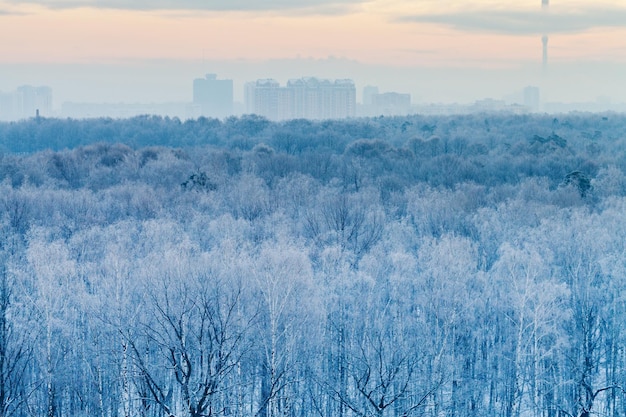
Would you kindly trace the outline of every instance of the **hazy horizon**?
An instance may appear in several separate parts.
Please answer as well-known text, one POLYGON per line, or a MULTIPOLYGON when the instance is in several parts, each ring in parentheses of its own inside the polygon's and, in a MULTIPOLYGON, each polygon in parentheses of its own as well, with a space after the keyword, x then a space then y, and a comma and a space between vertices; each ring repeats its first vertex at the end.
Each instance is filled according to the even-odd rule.
POLYGON ((288 1, 168 1, 151 2, 115 0, 44 0, 34 1, 0 0, 0 36, 13 42, 0 44, 0 91, 9 92, 21 85, 46 85, 52 87, 55 109, 65 102, 148 103, 192 101, 192 80, 210 72, 234 81, 234 100, 243 101, 243 83, 262 78, 273 78, 283 83, 288 79, 309 76, 324 78, 352 78, 355 82, 359 99, 364 85, 377 85, 381 91, 411 93, 413 103, 466 103, 485 98, 508 98, 530 85, 541 87, 541 102, 592 102, 601 97, 614 103, 626 103, 626 9, 619 1, 551 1, 549 10, 542 10, 540 0, 522 0, 514 6, 500 0, 449 1, 445 5, 433 0, 411 1, 310 0, 288 1), (543 69, 541 35, 549 35, 547 70, 543 69))

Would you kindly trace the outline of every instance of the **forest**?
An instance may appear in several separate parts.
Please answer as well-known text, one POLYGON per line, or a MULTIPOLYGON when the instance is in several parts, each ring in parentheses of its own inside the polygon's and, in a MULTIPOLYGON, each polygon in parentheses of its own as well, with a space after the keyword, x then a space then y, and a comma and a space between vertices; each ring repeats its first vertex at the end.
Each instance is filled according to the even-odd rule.
POLYGON ((329 121, 294 120, 277 123, 255 116, 186 120, 145 116, 128 119, 33 119, 0 125, 0 417, 550 417, 626 416, 626 114, 573 113, 524 115, 491 114, 385 117, 329 121))

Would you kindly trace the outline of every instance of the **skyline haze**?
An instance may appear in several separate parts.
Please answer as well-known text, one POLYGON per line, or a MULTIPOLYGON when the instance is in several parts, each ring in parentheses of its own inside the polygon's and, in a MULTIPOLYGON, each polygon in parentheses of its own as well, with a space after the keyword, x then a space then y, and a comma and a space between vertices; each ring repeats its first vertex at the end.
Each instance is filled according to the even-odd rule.
POLYGON ((441 102, 468 102, 486 97, 501 98, 519 91, 529 85, 541 85, 542 101, 580 102, 606 98, 615 103, 626 102, 626 83, 621 75, 626 72, 626 7, 618 0, 551 1, 549 10, 540 0, 522 0, 514 6, 499 0, 449 1, 444 5, 434 0, 410 1, 311 0, 289 1, 202 1, 46 0, 34 1, 0 0, 0 37, 13 40, 0 45, 0 91, 10 91, 23 84, 52 86, 56 108, 65 101, 86 102, 150 102, 191 101, 191 80, 210 72, 233 80, 235 101, 243 101, 243 84, 261 78, 273 78, 283 83, 289 79, 311 76, 323 78, 352 78, 359 90, 366 85, 376 85, 386 91, 407 91, 416 103, 441 102), (542 35, 550 35, 548 69, 543 71, 542 35))

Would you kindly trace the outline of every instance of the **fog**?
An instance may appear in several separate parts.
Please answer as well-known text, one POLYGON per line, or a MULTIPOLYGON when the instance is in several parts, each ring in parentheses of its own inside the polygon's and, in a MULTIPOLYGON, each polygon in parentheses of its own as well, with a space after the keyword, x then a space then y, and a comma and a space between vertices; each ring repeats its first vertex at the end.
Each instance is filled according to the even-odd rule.
POLYGON ((602 103, 602 110, 623 110, 626 106, 625 9, 619 0, 575 1, 524 0, 513 5, 505 2, 485 0, 439 2, 434 0, 409 1, 360 0, 184 1, 160 0, 155 2, 116 0, 36 0, 26 3, 14 0, 0 0, 0 35, 13 41, 0 46, 0 93, 9 93, 23 85, 46 86, 52 88, 52 107, 59 116, 64 103, 156 104, 192 102, 192 81, 209 73, 233 81, 234 102, 244 102, 244 83, 270 78, 282 84, 293 78, 353 79, 359 104, 364 86, 376 86, 382 92, 410 94, 413 105, 472 103, 485 99, 503 100, 506 104, 516 104, 527 85, 539 88, 541 109, 589 110, 592 103, 602 103))
POLYGON ((508 101, 527 85, 540 86, 542 102, 556 102, 575 103, 596 102, 600 97, 604 102, 615 104, 626 102, 626 80, 622 77, 626 70, 626 63, 604 62, 598 61, 550 63, 547 72, 543 70, 540 62, 515 63, 497 68, 464 67, 404 67, 366 64, 343 58, 330 58, 321 60, 303 58, 299 59, 258 61, 242 60, 219 61, 205 60, 188 61, 176 60, 129 60, 110 63, 68 64, 5 64, 0 67, 0 91, 6 92, 24 84, 50 86, 53 91, 54 108, 59 109, 64 102, 105 103, 145 103, 190 102, 192 98, 192 80, 208 73, 217 73, 219 77, 233 80, 235 101, 243 102, 243 83, 264 78, 271 78, 284 82, 291 78, 310 76, 325 78, 349 78, 354 80, 357 90, 357 101, 361 101, 363 86, 376 85, 382 91, 410 92, 413 103, 468 103, 485 98, 504 99, 508 101))

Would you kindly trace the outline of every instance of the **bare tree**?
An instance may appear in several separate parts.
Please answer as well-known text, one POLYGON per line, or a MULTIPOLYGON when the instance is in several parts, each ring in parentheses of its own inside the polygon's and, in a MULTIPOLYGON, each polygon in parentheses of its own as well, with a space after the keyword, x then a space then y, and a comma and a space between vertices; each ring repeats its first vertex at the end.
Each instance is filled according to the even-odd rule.
POLYGON ((32 330, 28 324, 30 313, 20 303, 16 303, 15 287, 9 264, 12 257, 16 257, 16 236, 2 227, 2 239, 0 243, 0 417, 10 417, 18 414, 32 392, 32 386, 29 382, 25 370, 32 360, 33 350, 32 330))
POLYGON ((347 346, 345 355, 348 386, 344 389, 328 384, 335 399, 360 417, 373 416, 414 416, 422 413, 443 381, 436 373, 427 372, 431 357, 432 351, 425 329, 423 318, 416 316, 416 310, 401 300, 399 283, 389 279, 393 274, 383 273, 368 277, 367 272, 373 273, 373 270, 359 272, 355 278, 350 292, 346 331, 347 346))
MULTIPOLYGON (((142 327, 143 338, 139 339, 129 338, 128 342, 133 354, 133 358, 137 371, 150 400, 167 415, 174 415, 181 412, 190 417, 207 417, 228 414, 229 404, 224 400, 229 381, 246 350, 246 335, 252 324, 252 318, 242 315, 243 290, 240 282, 226 282, 217 274, 210 271, 204 273, 194 270, 194 265, 186 264, 184 255, 182 261, 172 261, 158 279, 152 281, 147 292, 146 314, 142 327)), ((174 258, 166 257, 170 262, 174 258)))

